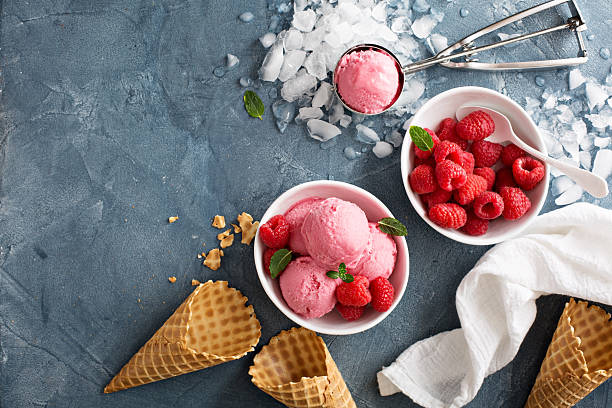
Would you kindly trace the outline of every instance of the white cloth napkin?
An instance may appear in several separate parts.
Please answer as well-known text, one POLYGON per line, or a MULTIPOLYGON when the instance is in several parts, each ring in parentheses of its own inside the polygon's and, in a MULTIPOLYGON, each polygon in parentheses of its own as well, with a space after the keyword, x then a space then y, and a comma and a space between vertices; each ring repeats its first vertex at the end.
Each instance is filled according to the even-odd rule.
POLYGON ((430 408, 462 407, 475 397, 485 377, 507 365, 515 356, 536 315, 536 298, 548 294, 562 294, 612 305, 612 211, 589 204, 579 203, 540 216, 518 237, 497 245, 486 253, 462 281, 456 293, 456 306, 461 324, 461 328, 439 334, 414 344, 402 353, 395 362, 378 373, 380 395, 387 396, 401 391, 422 406, 430 408))

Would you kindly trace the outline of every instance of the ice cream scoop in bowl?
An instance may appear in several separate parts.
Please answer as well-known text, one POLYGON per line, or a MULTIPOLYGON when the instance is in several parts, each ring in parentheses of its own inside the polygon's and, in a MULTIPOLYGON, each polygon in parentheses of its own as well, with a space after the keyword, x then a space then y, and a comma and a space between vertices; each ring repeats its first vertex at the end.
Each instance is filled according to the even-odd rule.
MULTIPOLYGON (((319 318, 306 318, 302 315, 295 312, 286 301, 281 290, 280 278, 272 279, 265 269, 263 258, 266 249, 259 232, 255 238, 254 253, 256 269, 261 283, 267 295, 281 312, 295 323, 320 333, 338 335, 347 335, 364 331, 376 325, 390 314, 400 301, 406 288, 409 274, 408 251, 405 239, 400 236, 392 236, 397 251, 393 271, 389 278, 395 292, 395 298, 390 308, 385 312, 381 313, 376 311, 370 306, 366 307, 365 313, 357 321, 345 321, 335 309, 319 318)), ((376 222, 385 217, 394 217, 383 203, 370 193, 358 187, 342 182, 325 180, 304 183, 292 188, 281 195, 271 204, 261 220, 262 226, 275 215, 284 214, 297 203, 310 198, 316 198, 325 199, 333 197, 354 204, 363 210, 368 221, 376 222)), ((311 267, 312 261, 305 259, 294 265, 308 271, 311 267)), ((287 267, 281 274, 288 272, 292 274, 297 272, 287 267)))

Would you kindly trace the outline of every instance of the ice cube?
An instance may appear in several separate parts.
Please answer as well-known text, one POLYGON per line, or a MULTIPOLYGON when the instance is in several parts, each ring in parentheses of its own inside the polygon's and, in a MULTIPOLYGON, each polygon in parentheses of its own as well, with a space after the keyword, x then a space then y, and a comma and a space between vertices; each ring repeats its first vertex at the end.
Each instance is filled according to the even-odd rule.
POLYGON ((310 32, 314 27, 316 20, 316 13, 311 9, 303 11, 299 11, 294 14, 292 23, 293 27, 294 27, 303 32, 310 32))
POLYGON ((316 78, 308 73, 302 72, 301 74, 299 73, 295 77, 284 82, 283 86, 281 90, 281 97, 287 101, 291 102, 297 99, 303 95, 316 86, 317 82, 316 78))
POLYGON ((392 20, 391 29, 394 33, 404 33, 409 31, 412 22, 411 21, 408 17, 404 16, 399 16, 401 17, 397 17, 392 20))
POLYGON ((284 122, 289 122, 293 120, 295 116, 295 103, 287 102, 281 99, 279 99, 272 104, 272 108, 273 116, 278 120, 284 122))
POLYGON ((352 116, 352 119, 353 123, 358 124, 363 122, 365 118, 365 115, 355 112, 353 112, 351 116, 352 116))
POLYGON ((315 139, 324 142, 329 140, 340 134, 341 130, 337 127, 327 122, 323 121, 319 119, 311 119, 307 121, 307 129, 310 136, 315 139))
POLYGON ((586 97, 589 108, 590 111, 597 107, 602 107, 608 98, 608 94, 600 85, 593 83, 586 83, 585 93, 586 97))
POLYGON ((247 23, 252 21, 254 18, 254 14, 251 12, 247 11, 239 15, 239 19, 243 22, 247 23))
POLYGON ((361 152, 357 151, 352 147, 348 146, 350 147, 346 147, 343 152, 345 157, 349 160, 354 160, 359 158, 362 154, 361 152))
POLYGON ((605 179, 607 179, 612 173, 612 150, 606 149, 600 149, 597 153, 594 160, 593 165, 592 172, 597 175, 605 179))
POLYGON ((241 77, 239 80, 240 85, 243 87, 247 87, 252 86, 252 81, 250 78, 246 77, 241 77))
POLYGON ((323 81, 320 84, 312 100, 312 107, 319 108, 323 106, 328 106, 331 102, 333 94, 333 88, 331 84, 323 81))
POLYGON ((579 143, 581 149, 587 151, 592 150, 595 137, 596 136, 592 133, 587 133, 581 140, 579 143))
POLYGON ((611 53, 609 48, 602 47, 600 50, 599 54, 602 59, 607 60, 610 58, 611 53))
POLYGON ((375 20, 370 17, 363 18, 352 26, 352 29, 355 36, 365 37, 366 36, 372 35, 379 25, 375 20))
POLYGON ((340 101, 336 98, 336 99, 332 105, 330 110, 329 113, 329 119, 328 119, 331 124, 333 124, 340 120, 344 114, 344 107, 340 101))
POLYGON ((605 148, 606 147, 610 144, 611 138, 609 137, 596 137, 593 142, 594 146, 601 148, 605 148))
POLYGON ((575 185, 574 181, 567 176, 563 175, 554 179, 551 183, 551 192, 554 196, 558 196, 566 191, 574 185, 575 185))
POLYGON ((386 7, 387 5, 385 1, 380 1, 372 10, 372 17, 376 20, 382 22, 386 22, 387 14, 386 7))
POLYGON ((590 152, 586 151, 580 151, 579 154, 579 160, 582 167, 587 170, 590 170, 591 166, 591 156, 590 152))
POLYGON ((430 8, 430 7, 429 3, 425 0, 415 0, 413 4, 412 9, 416 12, 422 13, 427 12, 430 8))
POLYGON ((269 97, 272 99, 276 99, 278 96, 278 92, 277 88, 273 87, 275 88, 271 88, 268 92, 269 97))
POLYGON ((304 63, 304 66, 308 72, 310 74, 316 77, 317 79, 322 80, 327 78, 327 70, 326 57, 320 47, 309 54, 304 63))
POLYGON ((289 123, 284 121, 276 120, 275 123, 277 127, 277 128, 281 134, 284 134, 287 128, 289 123))
POLYGON ((545 78, 541 76, 537 75, 535 78, 535 82, 537 86, 541 87, 545 87, 544 86, 546 82, 545 78))
POLYGON ((423 94, 425 90, 425 84, 415 77, 407 80, 404 86, 403 91, 398 100, 396 105, 406 105, 414 102, 418 100, 423 94))
POLYGON ((343 114, 340 119, 338 124, 344 128, 347 128, 350 124, 352 122, 352 118, 350 115, 344 114, 343 114))
POLYGON ((294 0, 294 11, 302 11, 308 4, 308 0, 294 0))
POLYGON ((277 12, 283 14, 281 13, 285 13, 291 10, 291 7, 289 3, 281 3, 277 5, 277 12))
POLYGON ((271 16, 270 21, 268 28, 269 31, 277 33, 280 31, 280 21, 281 19, 279 15, 275 15, 271 16))
POLYGON ((542 104, 542 109, 547 110, 554 109, 557 104, 557 97, 553 94, 551 94, 546 97, 546 98, 543 105, 542 104))
POLYGON ((284 60, 283 53, 283 48, 281 44, 275 44, 268 52, 265 57, 261 67, 259 71, 259 78, 264 81, 274 82, 278 77, 284 60))
POLYGON ((397 34, 392 31, 387 25, 383 24, 378 24, 375 30, 375 33, 376 37, 388 42, 393 43, 398 40, 398 38, 397 34))
POLYGON ((393 130, 385 139, 386 141, 390 143, 396 148, 401 146, 403 142, 403 134, 397 130, 393 130))
POLYGON ((283 82, 295 76, 299 69, 302 65, 306 57, 306 52, 301 50, 291 50, 287 51, 284 57, 284 61, 279 74, 278 79, 283 82))
POLYGON ((318 48, 323 40, 326 34, 325 28, 318 28, 308 33, 304 34, 303 39, 303 43, 302 48, 307 51, 312 51, 318 48))
POLYGON ((448 39, 445 37, 437 33, 435 33, 427 38, 426 42, 427 46, 430 51, 434 55, 448 47, 448 39))
POLYGON ((444 17, 445 16, 443 12, 439 10, 432 7, 430 11, 430 13, 431 17, 439 23, 440 23, 443 21, 444 17))
POLYGON ((438 21, 431 15, 424 15, 413 22, 412 26, 412 30, 414 34, 417 38, 423 39, 429 36, 438 23, 438 21))
POLYGON ((577 88, 585 82, 586 80, 579 69, 575 69, 571 70, 569 74, 569 89, 572 90, 577 88))
POLYGON ((587 133, 587 127, 585 123, 581 120, 576 120, 571 126, 572 131, 576 136, 576 141, 579 143, 586 137, 587 133))
POLYGON ((573 203, 577 201, 582 197, 584 191, 579 185, 574 185, 561 194, 555 201, 555 205, 556 204, 560 206, 563 205, 567 205, 573 203))
POLYGON ((228 68, 232 68, 238 64, 239 62, 239 58, 234 55, 228 53, 226 56, 226 65, 228 68))
POLYGON ((356 129, 355 138, 360 142, 368 144, 375 144, 380 141, 378 134, 372 129, 362 124, 357 124, 356 129))
POLYGON ((284 39, 284 46, 286 51, 301 49, 303 44, 304 35, 298 30, 294 29, 289 29, 284 39))
POLYGON ((268 32, 259 38, 260 43, 261 43, 264 48, 268 48, 273 45, 276 40, 276 34, 272 33, 273 32, 268 32))
POLYGON ((341 4, 337 7, 337 11, 341 18, 341 20, 346 22, 350 24, 354 24, 356 22, 360 19, 360 15, 362 12, 362 10, 354 4, 349 2, 341 4))
POLYGON ((324 114, 320 108, 316 107, 301 107, 297 116, 296 117, 296 123, 301 123, 310 119, 321 119, 324 114))
POLYGON ((465 8, 461 8, 459 13, 461 18, 462 16, 463 18, 467 17, 470 13, 470 11, 469 10, 465 8))
POLYGON ((389 156, 393 151, 393 145, 387 142, 382 141, 378 141, 375 145, 372 150, 376 157, 380 159, 389 156))

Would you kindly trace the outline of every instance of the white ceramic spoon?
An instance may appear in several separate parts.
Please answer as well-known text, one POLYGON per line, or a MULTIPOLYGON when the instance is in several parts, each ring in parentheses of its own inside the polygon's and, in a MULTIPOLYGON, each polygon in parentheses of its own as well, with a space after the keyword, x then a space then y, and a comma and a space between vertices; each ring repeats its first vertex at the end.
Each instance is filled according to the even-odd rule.
POLYGON ((460 120, 472 112, 480 110, 484 111, 490 115, 495 123, 495 132, 485 140, 496 143, 510 142, 516 145, 534 157, 556 168, 564 173, 573 180, 586 191, 596 198, 602 198, 608 195, 608 186, 606 180, 599 176, 562 161, 554 159, 544 154, 528 145, 519 138, 514 132, 511 124, 507 117, 499 112, 489 108, 478 106, 468 106, 466 105, 459 108, 456 112, 457 119, 460 120))

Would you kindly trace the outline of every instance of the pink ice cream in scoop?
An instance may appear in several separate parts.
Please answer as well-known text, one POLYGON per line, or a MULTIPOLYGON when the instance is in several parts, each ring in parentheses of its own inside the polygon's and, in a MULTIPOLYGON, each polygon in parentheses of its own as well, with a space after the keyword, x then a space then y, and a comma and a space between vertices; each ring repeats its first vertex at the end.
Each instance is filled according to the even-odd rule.
POLYGON ((310 257, 300 257, 290 262, 279 278, 280 287, 283 297, 291 309, 296 313, 308 319, 321 317, 331 311, 336 306, 336 300, 335 291, 340 282, 340 279, 332 279, 326 276, 327 269, 319 265, 310 257))
POLYGON ((371 114, 382 112, 394 103, 400 89, 400 68, 394 58, 386 52, 380 50, 367 49, 351 52, 342 57, 334 73, 334 77, 339 95, 347 106, 358 112, 371 114))
POLYGON ((301 230, 306 246, 309 255, 321 265, 335 271, 340 263, 344 263, 349 267, 356 265, 361 255, 367 248, 370 232, 366 215, 356 204, 333 197, 324 200, 310 210, 305 218, 301 230))
POLYGON ((289 224, 290 229, 289 248, 293 251, 303 255, 308 255, 305 242, 301 230, 305 218, 310 212, 314 208, 324 199, 316 197, 309 197, 298 202, 291 207, 284 215, 289 224))
POLYGON ((379 229, 377 223, 370 222, 369 225, 371 244, 362 256, 358 264, 354 270, 355 274, 367 277, 370 281, 378 277, 388 278, 394 270, 397 252, 396 244, 393 238, 379 229))

